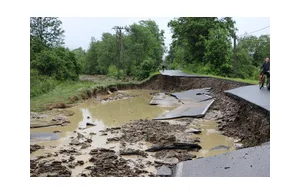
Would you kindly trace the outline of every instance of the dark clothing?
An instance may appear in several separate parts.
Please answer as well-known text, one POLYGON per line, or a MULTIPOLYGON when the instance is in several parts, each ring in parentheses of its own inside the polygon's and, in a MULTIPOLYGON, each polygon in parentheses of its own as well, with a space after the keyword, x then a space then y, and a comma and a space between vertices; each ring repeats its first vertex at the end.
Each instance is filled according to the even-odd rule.
POLYGON ((270 62, 264 62, 260 68, 261 70, 262 68, 262 71, 265 75, 270 69, 270 62))
POLYGON ((270 77, 270 73, 268 72, 262 72, 263 74, 267 76, 268 79, 270 77))

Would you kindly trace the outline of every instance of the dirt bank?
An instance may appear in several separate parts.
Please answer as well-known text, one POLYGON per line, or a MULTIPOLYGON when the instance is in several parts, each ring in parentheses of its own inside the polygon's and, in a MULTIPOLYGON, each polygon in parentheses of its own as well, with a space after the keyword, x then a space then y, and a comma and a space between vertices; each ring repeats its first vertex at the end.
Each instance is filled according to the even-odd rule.
MULTIPOLYGON (((193 134, 189 134, 186 130, 198 125, 197 120, 202 124, 207 120, 217 121, 217 130, 221 131, 224 135, 240 139, 244 147, 254 146, 270 140, 270 123, 269 112, 257 107, 242 100, 234 98, 225 94, 224 91, 234 88, 247 85, 248 84, 225 80, 212 78, 184 78, 158 75, 141 84, 117 85, 106 88, 95 88, 91 91, 86 91, 85 98, 94 98, 96 103, 104 104, 108 101, 117 101, 121 99, 135 97, 130 95, 117 93, 107 96, 108 94, 117 90, 136 89, 146 89, 157 90, 163 92, 175 92, 184 90, 208 87, 212 88, 211 94, 216 100, 202 120, 192 118, 185 118, 169 121, 137 120, 113 127, 99 130, 97 126, 88 129, 76 129, 64 144, 57 147, 32 145, 30 148, 31 153, 46 153, 31 159, 31 176, 155 176, 153 169, 161 168, 169 170, 180 161, 190 160, 196 157, 197 150, 182 149, 158 150, 154 152, 145 151, 152 146, 173 146, 179 145, 176 143, 197 144, 202 145, 202 140, 193 134), (105 139, 104 144, 100 144, 101 139, 105 139)), ((53 110, 42 114, 36 113, 31 113, 31 119, 42 120, 40 119, 57 120, 63 118, 74 117, 72 112, 64 111, 65 109, 53 110)), ((113 114, 116 119, 121 118, 113 114)), ((218 143, 219 147, 224 146, 218 143)), ((124 111, 124 105, 122 107, 124 111)))
MULTIPOLYGON (((115 90, 115 88, 119 90, 134 89, 145 89, 158 90, 162 92, 175 92, 185 90, 209 87, 211 87, 212 96, 216 98, 216 100, 211 108, 209 112, 218 110, 220 112, 213 118, 219 122, 219 130, 223 130, 225 135, 231 136, 242 139, 242 142, 245 147, 254 146, 270 140, 270 122, 269 113, 262 109, 240 99, 236 99, 225 94, 223 91, 243 86, 250 85, 250 84, 240 82, 208 77, 198 78, 177 77, 158 75, 152 77, 148 80, 140 84, 118 84, 108 87, 96 87, 90 91, 88 90, 82 93, 82 98, 86 99, 100 95, 104 95, 108 94, 110 90, 115 90)), ((79 98, 75 96, 69 99, 72 102, 76 102, 79 98)))
POLYGON ((175 92, 185 90, 209 87, 211 87, 212 96, 217 99, 210 109, 206 118, 209 118, 212 113, 216 113, 213 118, 219 122, 218 129, 223 131, 224 135, 240 138, 244 146, 244 147, 255 146, 270 140, 270 121, 269 112, 256 106, 244 101, 244 100, 234 98, 224 93, 225 89, 226 90, 248 85, 250 84, 215 78, 196 78, 176 77, 157 75, 140 86, 141 88, 158 90, 168 92, 175 92))

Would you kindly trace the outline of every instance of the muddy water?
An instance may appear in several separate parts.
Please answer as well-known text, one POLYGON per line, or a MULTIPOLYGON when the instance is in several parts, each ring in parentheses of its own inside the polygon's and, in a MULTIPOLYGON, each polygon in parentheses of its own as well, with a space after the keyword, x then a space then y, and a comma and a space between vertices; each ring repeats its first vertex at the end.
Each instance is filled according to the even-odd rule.
MULTIPOLYGON (((52 153, 58 152, 62 148, 66 149, 70 148, 69 143, 71 142, 72 138, 77 136, 76 131, 93 140, 90 147, 80 151, 82 155, 76 156, 76 160, 84 160, 84 166, 76 166, 72 171, 72 176, 77 176, 84 171, 84 168, 92 164, 88 161, 90 157, 89 153, 91 149, 99 147, 112 149, 118 152, 121 146, 119 142, 107 142, 107 138, 120 136, 122 134, 107 132, 106 136, 101 136, 101 131, 108 127, 120 126, 131 121, 141 119, 151 119, 160 115, 172 109, 173 108, 167 108, 155 106, 150 106, 149 102, 151 98, 150 92, 154 92, 147 90, 128 90, 119 92, 125 93, 136 96, 136 97, 118 100, 104 103, 100 102, 100 99, 90 99, 73 107, 66 109, 75 113, 73 116, 67 117, 70 122, 67 126, 56 126, 40 128, 35 128, 31 129, 31 132, 50 132, 59 131, 62 133, 56 133, 61 136, 58 140, 50 141, 46 141, 31 139, 31 144, 38 144, 44 146, 45 149, 38 150, 32 153, 29 157, 34 158, 52 153), (95 126, 84 128, 87 121, 97 125, 95 126), (97 133, 95 135, 89 133, 97 133)), ((151 146, 147 142, 142 142, 138 145, 126 145, 127 148, 141 149, 144 150, 151 146)), ((123 156, 133 163, 141 157, 137 156, 137 157, 123 156)), ((67 159, 69 156, 59 155, 55 157, 50 157, 47 159, 67 159)), ((154 162, 154 158, 150 153, 146 161, 154 162)), ((155 167, 150 166, 145 169, 151 172, 155 172, 155 167)), ((45 121, 50 121, 50 118, 46 118, 45 121)))
MULTIPOLYGON (((31 144, 36 144, 43 145, 46 149, 37 150, 30 155, 31 158, 57 152, 62 148, 66 149, 70 148, 69 143, 78 135, 74 132, 82 133, 84 136, 93 140, 90 147, 80 150, 81 155, 75 156, 76 160, 84 160, 84 165, 75 167, 72 171, 72 176, 78 176, 88 166, 93 165, 88 161, 90 157, 89 153, 91 149, 100 147, 105 148, 112 149, 119 153, 121 142, 107 142, 107 138, 122 136, 121 132, 115 133, 107 132, 107 135, 103 136, 101 131, 108 127, 113 127, 120 126, 133 120, 146 119, 146 118, 151 119, 171 110, 175 107, 170 108, 166 107, 154 106, 148 105, 151 99, 150 90, 128 90, 119 92, 131 95, 136 95, 136 97, 102 103, 98 98, 90 99, 73 107, 66 109, 75 113, 74 115, 66 118, 71 122, 65 126, 57 126, 31 129, 31 132, 47 132, 60 131, 60 133, 56 133, 61 136, 58 140, 50 141, 43 141, 31 139, 31 144), (96 126, 89 127, 84 126, 86 122, 94 123, 96 126)), ((192 138, 200 138, 200 144, 202 148, 199 152, 190 152, 198 157, 206 157, 228 152, 234 150, 234 139, 226 137, 216 130, 217 128, 217 123, 213 121, 209 121, 202 119, 194 119, 189 127, 197 129, 201 129, 202 133, 198 135, 192 135, 192 138), (213 150, 216 146, 222 146, 217 149, 213 150)), ((144 158, 141 156, 122 156, 134 166, 137 162, 145 164, 145 170, 155 173, 156 171, 155 167, 150 165, 146 166, 146 162, 154 162, 155 158, 153 153, 148 153, 148 157, 144 158)), ((126 148, 131 148, 144 150, 152 146, 152 145, 146 142, 140 142, 137 144, 132 144, 126 143, 126 148)), ((59 156, 47 158, 50 159, 68 159, 69 156, 59 154, 59 156)), ((176 119, 169 122, 173 124, 181 124, 176 119)), ((45 120, 49 121, 49 117, 45 120)))
MULTIPOLYGON (((97 132, 107 127, 119 126, 131 121, 132 120, 144 119, 148 118, 150 119, 156 117, 165 112, 171 110, 171 108, 166 108, 155 106, 149 106, 149 102, 151 98, 150 91, 148 90, 129 90, 125 91, 120 91, 132 95, 138 95, 137 97, 109 102, 101 103, 96 99, 91 99, 77 105, 78 106, 66 109, 75 112, 74 116, 67 117, 70 122, 67 126, 56 126, 40 128, 34 128, 29 130, 32 132, 52 132, 58 130, 62 132, 57 134, 59 134, 61 138, 59 140, 48 142, 40 142, 40 144, 51 145, 57 145, 61 144, 65 142, 67 137, 73 134, 75 130, 79 128, 82 124, 88 121, 97 125, 97 127, 93 127, 83 130, 82 129, 83 133, 92 132, 97 132)), ((31 140, 31 142, 38 142, 38 140, 31 140)), ((80 132, 80 128, 78 131, 80 132)))
POLYGON ((202 131, 201 134, 197 135, 193 135, 194 138, 200 138, 200 144, 202 148, 199 152, 192 152, 198 157, 207 157, 216 155, 228 152, 235 150, 234 141, 234 139, 230 137, 227 137, 221 134, 221 132, 217 130, 217 123, 216 121, 201 119, 194 119, 194 121, 188 126, 196 129, 200 129, 202 131))

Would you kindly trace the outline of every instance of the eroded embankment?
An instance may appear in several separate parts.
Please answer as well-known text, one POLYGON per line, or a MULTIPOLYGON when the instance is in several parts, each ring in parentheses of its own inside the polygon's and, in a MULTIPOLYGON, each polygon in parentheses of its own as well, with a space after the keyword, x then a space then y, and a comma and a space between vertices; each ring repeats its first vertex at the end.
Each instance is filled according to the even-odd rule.
POLYGON ((255 146, 270 140, 270 115, 268 111, 256 106, 241 99, 235 98, 224 93, 225 89, 226 90, 248 85, 250 84, 215 78, 209 78, 205 77, 201 78, 175 77, 158 75, 153 77, 149 80, 139 85, 125 85, 115 86, 119 89, 125 89, 132 88, 136 89, 141 88, 145 89, 160 90, 166 92, 171 92, 208 87, 212 87, 212 96, 217 99, 210 109, 214 112, 221 112, 221 114, 215 114, 215 118, 219 124, 218 129, 224 132, 224 135, 236 137, 241 139, 244 147, 255 146))
POLYGON ((140 84, 116 84, 109 87, 97 87, 83 91, 79 96, 70 97, 70 102, 75 103, 79 98, 86 99, 97 96, 99 94, 106 94, 110 91, 132 89, 144 89, 159 90, 163 92, 171 92, 208 87, 212 87, 212 96, 216 98, 216 100, 210 109, 212 113, 216 113, 213 118, 219 122, 218 129, 222 131, 224 135, 236 137, 241 139, 244 147, 255 146, 270 140, 270 121, 269 112, 241 99, 235 98, 224 93, 225 89, 226 90, 248 85, 250 84, 233 81, 223 79, 203 77, 201 78, 175 77, 169 76, 157 75, 140 84))

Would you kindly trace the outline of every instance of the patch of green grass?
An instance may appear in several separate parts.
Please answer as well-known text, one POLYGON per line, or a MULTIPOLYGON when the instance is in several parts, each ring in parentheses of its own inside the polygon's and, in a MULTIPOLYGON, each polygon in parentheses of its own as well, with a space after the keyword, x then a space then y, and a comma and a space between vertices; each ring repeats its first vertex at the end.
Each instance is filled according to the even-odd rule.
POLYGON ((45 110, 47 105, 53 103, 60 103, 58 102, 65 103, 69 103, 69 99, 68 98, 79 94, 83 89, 87 89, 90 88, 95 85, 94 83, 85 81, 67 81, 69 82, 64 82, 58 85, 52 90, 46 93, 36 97, 31 98, 30 101, 30 107, 31 111, 41 111, 45 110))
POLYGON ((209 77, 223 79, 233 81, 246 83, 251 84, 258 84, 258 80, 252 80, 248 79, 236 78, 225 77, 219 76, 208 74, 203 74, 195 73, 185 69, 181 69, 182 72, 190 74, 197 75, 207 76, 209 77))
POLYGON ((32 97, 30 100, 30 110, 39 112, 47 109, 47 105, 55 103, 63 103, 67 104, 71 103, 69 99, 70 97, 77 96, 79 100, 80 98, 81 100, 81 94, 88 90, 90 91, 94 88, 102 88, 119 85, 133 84, 137 85, 149 80, 152 77, 159 74, 159 72, 153 72, 147 79, 140 81, 123 81, 111 79, 107 79, 105 80, 104 78, 98 79, 94 79, 87 81, 73 81, 63 82, 59 84, 53 89, 48 92, 43 94, 36 97, 32 97))

